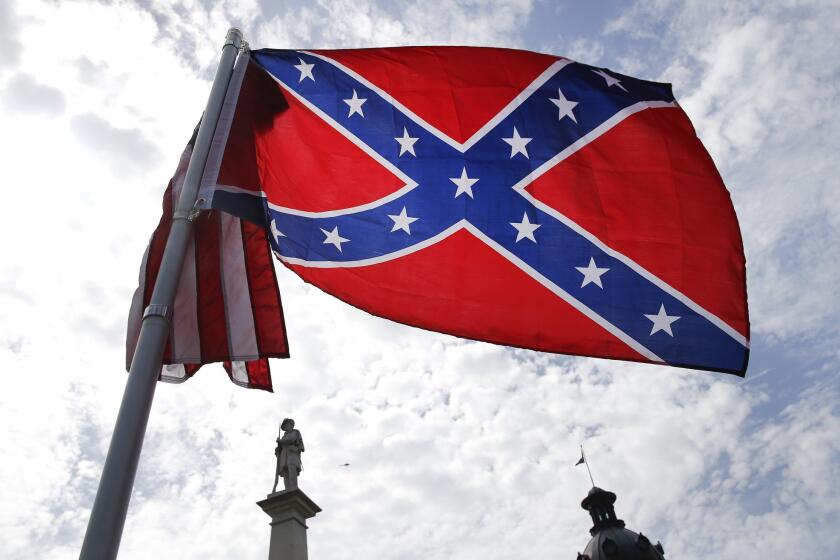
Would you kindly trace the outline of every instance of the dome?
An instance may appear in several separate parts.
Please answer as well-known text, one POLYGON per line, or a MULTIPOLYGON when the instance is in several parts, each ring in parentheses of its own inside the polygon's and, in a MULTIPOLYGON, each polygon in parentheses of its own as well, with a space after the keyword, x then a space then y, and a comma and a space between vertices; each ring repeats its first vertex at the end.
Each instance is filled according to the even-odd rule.
POLYGON ((652 544, 648 538, 640 533, 636 533, 626 528, 623 520, 617 518, 613 505, 616 499, 616 494, 594 486, 582 502, 581 507, 589 512, 593 522, 593 527, 589 530, 592 537, 582 553, 578 553, 577 560, 664 560, 664 550, 660 543, 652 544))
POLYGON ((578 554, 577 560, 664 560, 663 548, 660 543, 652 544, 647 537, 622 527, 613 527, 598 531, 590 540, 582 554, 578 554))

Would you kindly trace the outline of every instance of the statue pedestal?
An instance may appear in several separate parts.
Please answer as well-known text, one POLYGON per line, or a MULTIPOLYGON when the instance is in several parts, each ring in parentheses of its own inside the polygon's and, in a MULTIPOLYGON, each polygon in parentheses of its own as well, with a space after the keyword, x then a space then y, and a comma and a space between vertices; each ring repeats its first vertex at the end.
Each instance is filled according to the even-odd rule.
POLYGON ((271 519, 271 531, 269 555, 269 560, 308 560, 307 540, 306 531, 306 520, 315 516, 322 509, 298 488, 268 494, 266 499, 257 503, 271 519))

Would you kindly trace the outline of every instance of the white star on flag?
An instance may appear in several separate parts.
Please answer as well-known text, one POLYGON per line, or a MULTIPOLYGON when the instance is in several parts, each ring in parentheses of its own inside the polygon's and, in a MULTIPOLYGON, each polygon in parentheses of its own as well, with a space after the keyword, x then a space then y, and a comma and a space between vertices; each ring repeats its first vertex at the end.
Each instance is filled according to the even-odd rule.
POLYGON ((410 224, 418 220, 416 217, 408 217, 405 205, 399 215, 387 215, 395 222, 390 232, 394 232, 398 230, 402 230, 411 235, 410 228, 410 224))
POLYGON ((411 137, 408 135, 407 128, 404 127, 404 133, 402 137, 398 137, 394 139, 400 144, 400 151, 399 155, 402 156, 405 152, 409 152, 412 155, 416 157, 414 150, 414 144, 417 142, 418 138, 411 137))
POLYGON ((559 109, 559 120, 566 116, 576 123, 577 121, 573 111, 574 107, 579 103, 577 102, 566 99, 562 92, 558 87, 558 98, 549 98, 559 109))
POLYGON ((587 267, 574 267, 584 275, 583 281, 580 288, 582 288, 591 283, 593 283, 603 290, 601 278, 602 275, 609 271, 609 268, 601 268, 597 267, 593 257, 591 257, 587 267))
POLYGON ((657 315, 644 314, 653 323, 650 335, 652 335, 659 331, 663 331, 672 337, 674 336, 671 328, 671 324, 680 319, 680 316, 668 316, 662 303, 659 311, 657 315))
POLYGON ((480 179, 474 178, 469 178, 466 171, 464 166, 461 176, 458 178, 449 178, 457 187, 455 198, 457 198, 460 194, 465 193, 471 198, 474 198, 472 190, 472 186, 480 179))
POLYGON ((341 237, 339 234, 337 225, 335 226, 332 231, 327 231, 322 228, 318 228, 325 234, 326 237, 322 244, 333 244, 341 253, 342 249, 341 244, 350 241, 349 239, 341 237))
POLYGON ((530 240, 535 243, 534 231, 540 227, 540 224, 534 224, 530 222, 526 212, 524 211, 522 221, 519 223, 513 222, 509 223, 517 230, 517 236, 515 242, 518 242, 525 238, 530 240))
POLYGON ((314 77, 312 73, 314 67, 314 63, 309 64, 305 62, 299 57, 300 64, 293 66, 300 71, 299 83, 303 81, 306 78, 310 79, 313 81, 315 81, 314 77))
POLYGON ((343 101, 348 104, 350 108, 348 118, 354 114, 358 113, 360 116, 364 117, 362 106, 367 100, 366 98, 359 98, 355 89, 352 90, 353 94, 352 97, 348 99, 344 99, 343 101))
POLYGON ((623 91, 627 92, 626 88, 622 84, 621 86, 621 81, 601 70, 591 70, 596 74, 602 77, 606 82, 607 87, 616 86, 623 90, 623 91))
POLYGON ((273 218, 270 224, 270 229, 271 233, 274 238, 275 242, 278 242, 279 237, 286 237, 277 227, 276 222, 273 218))
POLYGON ((524 138, 520 136, 515 126, 514 125, 512 138, 502 138, 502 140, 511 146, 511 153, 510 157, 513 158, 516 154, 520 153, 529 159, 526 146, 533 138, 524 138))

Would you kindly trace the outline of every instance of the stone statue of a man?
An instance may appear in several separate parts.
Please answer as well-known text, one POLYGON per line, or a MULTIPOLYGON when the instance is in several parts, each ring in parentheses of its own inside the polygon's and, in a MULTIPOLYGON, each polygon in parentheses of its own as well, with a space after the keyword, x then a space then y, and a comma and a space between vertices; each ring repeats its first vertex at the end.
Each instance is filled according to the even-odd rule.
POLYGON ((283 433, 276 439, 277 445, 275 451, 277 459, 274 486, 272 493, 276 492, 279 476, 283 477, 285 489, 289 490, 298 487, 297 480, 298 476, 302 470, 301 454, 304 450, 304 445, 300 432, 294 428, 295 423, 293 419, 287 418, 281 422, 280 429, 283 433))

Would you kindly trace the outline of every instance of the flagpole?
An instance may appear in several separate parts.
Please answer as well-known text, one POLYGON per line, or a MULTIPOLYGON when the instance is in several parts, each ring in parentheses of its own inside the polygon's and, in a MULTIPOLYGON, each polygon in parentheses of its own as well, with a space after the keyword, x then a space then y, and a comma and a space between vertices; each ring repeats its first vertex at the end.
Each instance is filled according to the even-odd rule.
POLYGON ((583 446, 581 444, 581 455, 583 459, 585 465, 587 469, 592 486, 594 489, 595 485, 594 480, 592 476, 588 461, 586 458, 583 446))
POLYGON ((170 331, 171 312, 185 254, 192 236, 192 211, 195 205, 199 185, 233 68, 242 40, 242 31, 232 27, 227 33, 221 56, 190 160, 150 302, 144 313, 141 328, 123 396, 80 555, 80 560, 108 560, 116 558, 156 385, 162 362, 162 357, 170 331))

